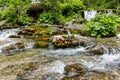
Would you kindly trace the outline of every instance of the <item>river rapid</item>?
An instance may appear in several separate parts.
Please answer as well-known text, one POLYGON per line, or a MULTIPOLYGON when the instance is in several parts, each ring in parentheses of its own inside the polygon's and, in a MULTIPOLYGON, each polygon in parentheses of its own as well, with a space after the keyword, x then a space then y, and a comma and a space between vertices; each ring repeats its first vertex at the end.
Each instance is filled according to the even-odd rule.
POLYGON ((49 46, 49 48, 43 49, 41 48, 37 49, 33 48, 34 41, 24 39, 21 35, 21 38, 9 38, 10 35, 17 35, 17 30, 18 32, 19 28, 15 29, 13 29, 5 30, 1 31, 0 36, 0 80, 120 80, 120 37, 119 35, 115 37, 98 39, 94 38, 86 37, 84 37, 80 35, 74 35, 76 39, 80 42, 85 41, 84 44, 84 46, 79 45, 79 46, 71 48, 67 48, 63 49, 62 48, 54 49, 52 45, 49 46), (13 44, 20 41, 24 42, 25 46, 25 48, 21 49, 16 48, 16 49, 7 53, 4 52, 4 48, 13 44), (99 54, 94 54, 94 53, 96 49, 103 52, 103 54, 97 55, 99 54), (69 69, 67 73, 67 68, 71 69, 70 70, 69 69), (80 70, 82 72, 77 72, 80 70), (77 64, 77 68, 76 66, 77 64))

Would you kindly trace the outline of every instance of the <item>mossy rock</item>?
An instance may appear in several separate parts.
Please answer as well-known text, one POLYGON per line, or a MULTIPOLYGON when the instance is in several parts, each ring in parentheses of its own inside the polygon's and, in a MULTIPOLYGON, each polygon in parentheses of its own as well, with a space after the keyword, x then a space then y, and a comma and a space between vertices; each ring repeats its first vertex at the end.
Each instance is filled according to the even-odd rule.
POLYGON ((70 29, 71 33, 76 34, 81 34, 81 30, 70 29))
POLYGON ((35 43, 34 46, 36 48, 47 48, 49 45, 49 43, 44 41, 39 41, 35 43))
POLYGON ((81 80, 82 76, 83 76, 87 73, 87 69, 82 65, 78 63, 74 64, 68 65, 65 67, 65 74, 64 72, 65 76, 62 80, 81 80))
POLYGON ((40 36, 38 39, 37 37, 37 40, 42 41, 50 42, 48 41, 52 40, 50 38, 50 36, 46 36, 48 35, 44 36, 40 36))
POLYGON ((77 63, 75 64, 67 65, 65 68, 65 73, 64 74, 70 77, 77 76, 82 76, 86 74, 87 70, 82 64, 77 63), (72 75, 70 74, 75 73, 72 75))
POLYGON ((22 30, 24 31, 20 31, 19 30, 18 35, 29 35, 30 36, 34 34, 31 32, 26 31, 22 30))
POLYGON ((78 41, 71 37, 67 35, 60 35, 53 38, 53 43, 55 48, 66 48, 78 46, 78 41))

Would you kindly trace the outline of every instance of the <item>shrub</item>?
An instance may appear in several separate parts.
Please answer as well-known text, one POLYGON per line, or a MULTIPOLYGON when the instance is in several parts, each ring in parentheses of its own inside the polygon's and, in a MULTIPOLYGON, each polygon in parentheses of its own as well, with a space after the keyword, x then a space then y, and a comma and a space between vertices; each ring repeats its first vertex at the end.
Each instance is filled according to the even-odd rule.
POLYGON ((117 30, 118 22, 120 22, 120 18, 118 16, 111 14, 108 15, 104 14, 102 15, 98 15, 93 19, 94 20, 88 21, 86 26, 83 30, 83 32, 85 32, 87 36, 100 37, 111 37, 116 35, 117 34, 117 30))
POLYGON ((54 12, 45 12, 41 14, 40 15, 38 21, 39 26, 41 23, 54 24, 63 24, 64 22, 63 18, 64 18, 62 15, 62 14, 56 12, 52 13, 54 12))
POLYGON ((61 3, 60 5, 62 12, 63 15, 68 16, 70 15, 68 14, 75 13, 76 13, 80 11, 81 10, 85 9, 85 7, 82 2, 81 0, 73 0, 69 1, 65 3, 61 3))
MULTIPOLYGON (((0 1, 1 4, 5 4, 3 5, 8 7, 4 10, 4 16, 3 14, 4 17, 3 18, 7 20, 7 25, 13 26, 17 24, 18 25, 26 25, 30 20, 31 22, 31 18, 28 17, 26 13, 26 12, 29 8, 30 7, 29 4, 30 0, 3 0, 5 1, 0 1)), ((0 13, 0 19, 1 17, 1 11, 0 13)))
POLYGON ((3 12, 4 11, 0 10, 0 22, 2 20, 3 16, 3 12))

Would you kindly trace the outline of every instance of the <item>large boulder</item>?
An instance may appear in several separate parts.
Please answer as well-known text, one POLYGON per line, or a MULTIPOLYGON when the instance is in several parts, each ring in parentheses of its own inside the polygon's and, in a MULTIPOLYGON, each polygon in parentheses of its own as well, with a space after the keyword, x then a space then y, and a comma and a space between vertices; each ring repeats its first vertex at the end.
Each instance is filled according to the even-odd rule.
POLYGON ((78 46, 78 41, 72 37, 71 37, 67 35, 57 35, 59 36, 54 36, 52 41, 54 45, 54 47, 59 48, 65 48, 78 46))

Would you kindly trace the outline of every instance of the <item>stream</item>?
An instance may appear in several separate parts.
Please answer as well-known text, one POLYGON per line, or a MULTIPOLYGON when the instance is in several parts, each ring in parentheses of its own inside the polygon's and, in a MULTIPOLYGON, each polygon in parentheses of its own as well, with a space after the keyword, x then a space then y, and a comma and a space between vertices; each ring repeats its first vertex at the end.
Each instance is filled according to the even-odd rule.
MULTIPOLYGON (((55 49, 51 47, 52 45, 49 48, 45 49, 41 49, 43 48, 37 49, 33 48, 34 41, 25 39, 21 36, 21 38, 9 38, 10 35, 17 35, 18 30, 21 30, 18 28, 14 29, 10 29, 1 31, 0 36, 0 80, 120 80, 120 44, 120 36, 108 38, 98 39, 88 37, 84 37, 80 35, 74 35, 76 39, 80 42, 85 41, 84 46, 79 45, 79 46, 72 48, 67 48, 63 49, 59 48, 60 49, 55 49), (16 49, 9 52, 12 53, 8 55, 4 55, 4 48, 13 44, 20 41, 24 42, 25 46, 23 49, 14 48, 16 49), (74 69, 76 68, 73 67, 69 69, 72 71, 67 73, 66 71, 65 71, 68 65, 69 68, 69 65, 79 65, 77 66, 82 65, 83 69, 82 67, 83 73, 79 74, 78 73, 77 69, 79 70, 79 68, 74 69), (100 49, 104 54, 99 55, 93 54, 92 55, 91 50, 100 49), (85 74, 84 72, 85 70, 85 74)), ((67 35, 71 35, 69 31, 68 32, 69 34, 67 35)))

